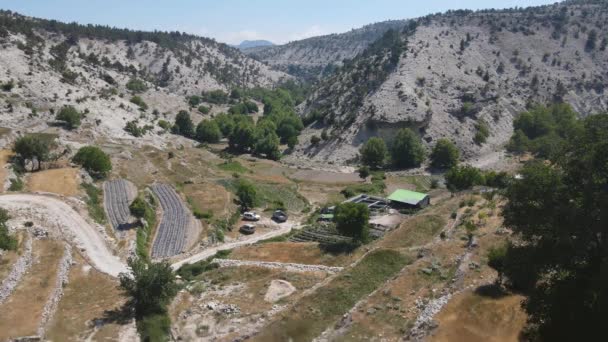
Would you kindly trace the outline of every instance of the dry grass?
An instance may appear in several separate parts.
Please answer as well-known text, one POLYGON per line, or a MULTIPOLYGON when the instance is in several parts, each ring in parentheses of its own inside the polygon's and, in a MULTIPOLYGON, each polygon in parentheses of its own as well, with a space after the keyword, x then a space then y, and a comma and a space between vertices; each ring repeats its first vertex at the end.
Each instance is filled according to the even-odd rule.
MULTIPOLYGON (((0 150, 0 185, 3 185, 5 181, 6 175, 7 177, 7 172, 5 169, 6 163, 7 165, 8 160, 13 154, 11 150, 0 150)), ((2 186, 0 186, 0 193, 4 191, 4 190, 2 186)))
POLYGON ((498 342, 519 341, 519 335, 523 328, 527 318, 520 305, 524 297, 517 295, 508 295, 497 298, 480 295, 472 291, 467 291, 454 297, 448 304, 436 317, 439 327, 429 340, 440 342, 444 341, 469 342, 481 341, 498 342))
POLYGON ((230 258, 243 260, 264 261, 291 263, 314 264, 332 266, 343 266, 351 263, 363 252, 359 250, 349 254, 332 254, 326 253, 319 247, 318 243, 273 242, 275 243, 266 243, 243 247, 235 250, 231 254, 230 258))
MULTIPOLYGON (((68 284, 64 290, 64 294, 47 332, 47 338, 53 341, 82 341, 93 332, 94 328, 93 320, 104 318, 105 310, 112 310, 122 306, 123 298, 117 286, 117 281, 91 268, 80 255, 75 255, 76 264, 70 271, 68 284)), ((99 338, 100 332, 115 341, 119 325, 110 323, 104 326, 101 331, 96 333, 94 337, 99 338)))
POLYGON ((188 201, 194 208, 203 213, 209 211, 212 213, 214 218, 225 217, 235 210, 232 200, 231 194, 223 187, 217 184, 211 183, 204 183, 202 184, 188 184, 183 187, 183 193, 189 201, 188 201))
POLYGON ((27 189, 31 192, 38 192, 36 191, 53 193, 65 196, 76 196, 80 193, 78 169, 72 168, 61 168, 59 169, 53 169, 36 172, 28 176, 27 183, 27 189))
POLYGON ((29 271, 24 277, 11 296, 0 307, 0 340, 5 340, 12 337, 27 336, 35 334, 41 318, 42 311, 50 294, 54 287, 57 274, 57 266, 63 255, 64 249, 62 243, 50 240, 42 240, 33 242, 33 252, 34 262, 29 271))

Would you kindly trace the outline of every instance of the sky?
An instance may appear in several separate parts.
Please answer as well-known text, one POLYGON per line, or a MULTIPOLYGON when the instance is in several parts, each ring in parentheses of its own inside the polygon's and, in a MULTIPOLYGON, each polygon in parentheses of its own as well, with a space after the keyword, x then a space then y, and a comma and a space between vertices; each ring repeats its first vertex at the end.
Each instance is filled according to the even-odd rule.
POLYGON ((557 1, 536 0, 358 0, 168 0, 0 0, 0 9, 15 11, 25 15, 68 22, 75 21, 82 24, 99 24, 131 29, 148 30, 179 31, 214 38, 219 41, 231 44, 237 44, 244 40, 253 40, 264 39, 279 44, 314 36, 345 32, 372 23, 392 19, 403 19, 414 18, 451 9, 473 9, 523 7, 554 3, 557 1))

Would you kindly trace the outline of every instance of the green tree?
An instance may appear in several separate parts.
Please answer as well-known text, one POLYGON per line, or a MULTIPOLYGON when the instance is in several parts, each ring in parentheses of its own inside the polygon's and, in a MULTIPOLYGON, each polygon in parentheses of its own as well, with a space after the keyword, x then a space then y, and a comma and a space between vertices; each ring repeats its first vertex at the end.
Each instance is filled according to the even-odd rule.
POLYGON ((137 105, 140 109, 144 111, 148 109, 148 106, 143 99, 139 96, 135 95, 136 96, 131 97, 130 102, 137 105))
POLYGON ((244 180, 240 180, 237 186, 237 191, 236 193, 239 200, 240 204, 243 208, 253 208, 257 201, 257 192, 253 184, 248 181, 244 180))
POLYGON ((212 120, 203 120, 197 125, 196 132, 196 138, 199 142, 208 143, 216 143, 220 141, 221 137, 221 132, 219 127, 216 121, 212 120))
POLYGON ((358 173, 360 178, 365 179, 370 175, 370 169, 369 167, 364 165, 359 168, 358 173))
POLYGON ((281 154, 279 147, 279 138, 274 131, 266 132, 257 138, 254 147, 254 153, 266 155, 267 159, 277 160, 280 158, 281 154))
POLYGON ((522 154, 529 150, 530 146, 530 141, 523 131, 519 129, 514 132, 514 134, 510 139, 506 147, 507 151, 511 152, 515 154, 522 154))
POLYGON ((254 127, 252 123, 248 121, 242 121, 237 124, 232 133, 229 137, 229 147, 234 150, 243 153, 247 151, 252 148, 255 142, 255 131, 254 127))
POLYGON ((368 238, 368 234, 369 208, 364 203, 352 203, 348 202, 337 205, 334 212, 334 221, 336 224, 336 229, 342 234, 346 236, 352 237, 355 242, 365 242, 368 238))
POLYGON ((384 140, 378 137, 372 137, 361 147, 360 152, 361 158, 364 165, 368 166, 373 169, 377 169, 382 167, 386 158, 387 154, 387 148, 384 140))
POLYGON ((463 166, 457 166, 452 168, 445 174, 446 184, 448 188, 452 191, 459 191, 468 189, 476 185, 483 185, 485 181, 483 175, 480 170, 472 166, 465 165, 463 166))
POLYGON ((542 161, 527 164, 521 172, 523 178, 512 182, 505 192, 507 202, 503 211, 505 225, 513 230, 516 243, 509 247, 505 261, 505 272, 509 285, 527 294, 527 299, 524 306, 528 314, 528 326, 526 330, 529 339, 542 340, 596 340, 605 334, 605 311, 608 306, 608 275, 605 271, 608 267, 608 153, 608 114, 599 114, 584 118, 582 130, 568 139, 561 152, 553 157, 549 163, 542 161))
POLYGON ((135 78, 131 78, 126 84, 126 88, 134 93, 141 93, 146 91, 147 89, 145 82, 139 79, 135 78))
POLYGON ((436 168, 443 169, 449 169, 457 165, 460 156, 460 152, 453 142, 447 139, 439 139, 435 145, 431 153, 430 157, 431 161, 431 165, 436 168))
MULTIPOLYGON (((129 258, 127 264, 131 272, 127 273, 122 273, 119 275, 120 287, 128 299, 127 305, 134 310, 140 332, 150 331, 150 327, 141 327, 140 324, 150 320, 156 320, 158 316, 165 316, 168 320, 167 311, 167 306, 179 290, 176 279, 170 264, 165 261, 157 263, 150 263, 138 258, 129 258)), ((168 334, 168 331, 162 331, 163 335, 168 334)))
POLYGON ((410 129, 406 128, 399 130, 391 148, 391 154, 393 163, 398 167, 410 168, 420 166, 425 157, 424 149, 418 136, 410 129))
POLYGON ((81 123, 82 114, 73 107, 71 106, 63 106, 56 116, 56 120, 64 122, 67 128, 71 130, 79 127, 81 123))
POLYGON ((487 260, 488 265, 497 271, 498 275, 496 282, 498 285, 502 285, 503 281, 503 277, 505 270, 505 262, 507 255, 508 248, 508 244, 502 244, 497 246, 496 246, 489 249, 487 257, 488 261, 487 260))
POLYGON ((86 146, 81 148, 80 148, 76 154, 73 158, 73 162, 80 165, 92 175, 101 178, 105 177, 112 169, 112 166, 110 158, 107 154, 97 147, 93 146, 86 146))
POLYGON ((28 160, 32 161, 32 165, 37 164, 37 167, 32 169, 40 169, 40 163, 47 160, 49 157, 49 146, 44 140, 37 136, 33 135, 26 135, 21 137, 16 140, 12 151, 16 154, 18 158, 21 163, 21 166, 25 168, 25 165, 28 160))
POLYGON ((185 137, 190 138, 194 137, 194 125, 192 121, 188 112, 182 109, 176 116, 175 123, 172 129, 172 133, 184 136, 185 137))

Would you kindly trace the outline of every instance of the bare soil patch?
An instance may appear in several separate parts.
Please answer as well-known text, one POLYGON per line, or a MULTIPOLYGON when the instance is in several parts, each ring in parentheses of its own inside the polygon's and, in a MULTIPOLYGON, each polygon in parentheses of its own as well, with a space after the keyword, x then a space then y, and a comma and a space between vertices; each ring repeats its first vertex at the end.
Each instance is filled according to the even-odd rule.
POLYGON ((356 173, 341 173, 328 171, 318 170, 299 170, 291 175, 290 178, 301 181, 317 183, 342 184, 361 183, 365 181, 356 173))
POLYGON ((459 294, 452 298, 448 305, 435 317, 440 326, 428 340, 439 342, 445 341, 468 342, 481 341, 504 342, 519 341, 519 335, 525 325, 527 317, 520 304, 525 297, 518 295, 507 295, 496 298, 481 295, 473 291, 468 291, 459 294))
POLYGON ((234 211, 232 200, 232 195, 223 187, 217 184, 211 183, 204 183, 200 184, 188 184, 183 187, 183 192, 192 207, 202 213, 211 212, 215 218, 220 217, 224 217, 234 211))
POLYGON ((59 169, 53 169, 36 172, 29 175, 27 182, 27 189, 31 192, 46 192, 53 193, 65 196, 77 196, 80 192, 79 184, 80 184, 79 170, 75 168, 61 168, 59 169))
POLYGON ((233 250, 230 257, 233 259, 259 261, 264 261, 290 263, 311 264, 331 266, 344 266, 354 261, 361 251, 356 251, 349 254, 332 254, 324 252, 321 248, 318 243, 275 242, 271 243, 264 243, 243 247, 233 250))
POLYGON ((50 240, 41 240, 33 242, 33 263, 30 270, 24 277, 13 293, 0 307, 0 340, 5 340, 11 338, 22 336, 28 336, 36 334, 43 310, 47 300, 54 287, 58 264, 63 255, 64 249, 62 243, 50 240))
POLYGON ((53 319, 50 323, 47 332, 47 338, 54 341, 81 341, 92 335, 98 337, 97 333, 103 331, 104 336, 116 339, 120 325, 113 323, 107 323, 101 328, 95 328, 95 321, 106 318, 104 312, 117 309, 123 304, 124 300, 118 288, 118 282, 110 277, 97 271, 87 264, 80 255, 75 255, 74 261, 77 263, 72 268, 69 275, 69 283, 64 289, 64 294, 53 319))

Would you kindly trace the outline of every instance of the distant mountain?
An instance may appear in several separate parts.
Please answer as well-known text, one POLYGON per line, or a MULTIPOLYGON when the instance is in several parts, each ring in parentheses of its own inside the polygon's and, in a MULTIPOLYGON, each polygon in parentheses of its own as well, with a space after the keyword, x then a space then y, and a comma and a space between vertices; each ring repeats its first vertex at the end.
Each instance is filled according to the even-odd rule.
POLYGON ((246 40, 242 42, 238 45, 233 46, 235 47, 242 50, 253 48, 274 46, 275 44, 269 41, 265 40, 246 40))
POLYGON ((322 164, 346 164, 356 159, 361 145, 371 137, 378 136, 390 143, 399 128, 411 128, 417 132, 429 149, 439 138, 448 138, 458 145, 465 159, 488 163, 501 150, 513 133, 512 122, 517 115, 536 103, 566 102, 583 116, 608 111, 608 1, 579 0, 538 7, 477 11, 454 11, 413 20, 399 30, 390 31, 317 85, 309 97, 299 108, 308 125, 289 158, 296 164, 313 161, 322 164), (327 137, 321 144, 310 144, 313 135, 327 137), (487 134, 487 139, 478 140, 478 134, 487 134))
POLYGON ((407 20, 391 20, 372 24, 340 34, 333 34, 309 38, 280 45, 250 48, 242 51, 246 54, 276 69, 307 80, 316 80, 319 76, 332 74, 336 67, 341 66, 344 60, 352 59, 363 51, 372 43, 383 36, 390 29, 401 30, 406 24, 407 20))

